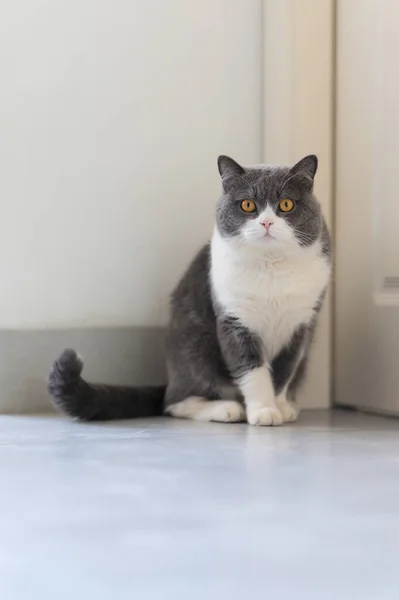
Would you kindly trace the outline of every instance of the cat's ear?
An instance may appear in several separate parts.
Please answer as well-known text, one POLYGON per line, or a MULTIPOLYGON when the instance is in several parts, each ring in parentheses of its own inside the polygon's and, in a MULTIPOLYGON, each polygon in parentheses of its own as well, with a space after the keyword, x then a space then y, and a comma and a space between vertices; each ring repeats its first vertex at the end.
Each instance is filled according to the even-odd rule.
POLYGON ((313 181, 317 170, 318 164, 318 159, 316 155, 308 155, 302 159, 293 166, 290 171, 291 175, 302 173, 309 177, 313 181))
POLYGON ((218 159, 218 166, 219 172, 223 181, 231 177, 243 175, 245 173, 245 169, 239 165, 236 161, 229 157, 224 155, 220 155, 218 159))
POLYGON ((313 155, 308 155, 295 164, 290 170, 288 176, 283 185, 283 188, 293 188, 297 190, 300 189, 302 192, 311 193, 313 188, 315 174, 317 170, 318 162, 317 156, 313 155))

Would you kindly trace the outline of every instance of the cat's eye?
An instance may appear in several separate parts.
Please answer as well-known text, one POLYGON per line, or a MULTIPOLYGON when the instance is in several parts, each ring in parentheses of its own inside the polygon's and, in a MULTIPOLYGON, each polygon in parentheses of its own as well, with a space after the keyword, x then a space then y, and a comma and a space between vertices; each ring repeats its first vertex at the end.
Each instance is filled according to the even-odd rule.
POLYGON ((242 210, 247 213, 251 213, 255 211, 256 209, 256 205, 254 201, 252 200, 243 200, 240 205, 242 210))
POLYGON ((279 209, 283 212, 287 212, 285 213, 292 211, 294 207, 294 202, 290 199, 286 198, 286 199, 281 200, 279 204, 279 209))

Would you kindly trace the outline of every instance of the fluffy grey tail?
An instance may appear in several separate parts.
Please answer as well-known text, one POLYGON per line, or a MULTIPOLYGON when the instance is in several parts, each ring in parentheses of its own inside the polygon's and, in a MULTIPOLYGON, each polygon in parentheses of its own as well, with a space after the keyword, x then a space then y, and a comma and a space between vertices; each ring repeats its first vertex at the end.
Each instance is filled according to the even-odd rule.
POLYGON ((81 374, 83 367, 83 362, 74 350, 66 349, 54 363, 49 376, 48 385, 48 390, 56 407, 69 416, 85 421, 148 417, 161 415, 163 411, 163 401, 166 387, 126 387, 99 385, 90 385, 81 378, 81 374))

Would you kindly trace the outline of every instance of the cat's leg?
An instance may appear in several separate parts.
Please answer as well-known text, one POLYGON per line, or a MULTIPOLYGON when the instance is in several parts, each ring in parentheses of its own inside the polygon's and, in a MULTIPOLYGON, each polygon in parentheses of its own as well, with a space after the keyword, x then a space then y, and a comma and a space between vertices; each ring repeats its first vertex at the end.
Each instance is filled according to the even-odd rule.
POLYGON ((281 425, 284 421, 275 397, 273 385, 268 365, 264 364, 262 366, 249 370, 237 380, 245 399, 247 418, 247 422, 252 425, 267 426, 276 426, 281 425))
POLYGON ((233 400, 208 400, 205 398, 196 396, 192 396, 186 398, 179 402, 169 405, 165 410, 165 414, 178 418, 209 422, 211 421, 229 423, 245 421, 246 416, 244 407, 240 402, 233 400))
POLYGON ((305 361, 310 341, 310 333, 307 327, 301 326, 294 334, 289 344, 283 348, 277 356, 272 360, 272 370, 273 382, 276 395, 276 401, 285 422, 292 422, 297 420, 299 416, 299 408, 294 400, 295 394, 292 393, 292 386, 299 377, 301 366, 305 361))
POLYGON ((292 422, 297 421, 300 413, 300 410, 296 402, 288 399, 286 394, 283 393, 276 397, 276 402, 279 408, 283 418, 283 422, 292 422))
POLYGON ((245 400, 247 420, 250 425, 271 426, 281 425, 283 421, 281 413, 276 403, 273 383, 269 367, 264 358, 264 353, 260 339, 236 319, 228 316, 220 316, 218 320, 218 336, 224 359, 245 400))
POLYGON ((215 374, 206 369, 206 364, 197 363, 197 373, 187 372, 183 362, 178 362, 171 365, 169 361, 168 367, 169 381, 165 394, 164 407, 164 413, 177 418, 201 421, 230 422, 236 422, 245 421, 245 410, 243 404, 234 399, 234 389, 225 390, 227 395, 213 383, 215 379, 215 374))
MULTIPOLYGON (((186 300, 174 316, 174 321, 168 332, 166 356, 168 383, 164 399, 164 413, 177 418, 228 423, 246 421, 245 408, 232 379, 223 359, 216 334, 214 309, 209 303, 208 310, 205 304, 210 302, 210 294, 206 293, 203 301, 205 305, 198 308, 195 303, 200 301, 193 290, 198 283, 198 276, 190 286, 193 304, 188 310, 186 300), (201 318, 194 318, 197 310, 201 314, 201 318), (204 320, 204 309, 210 312, 204 320)), ((204 272, 205 281, 208 281, 208 274, 204 272)))
POLYGON ((287 420, 296 421, 299 415, 299 409, 298 405, 296 401, 296 395, 298 390, 301 386, 305 378, 308 359, 307 350, 303 357, 300 361, 295 371, 294 375, 288 384, 286 393, 285 398, 288 408, 286 411, 287 420), (293 414, 289 419, 290 413, 291 410, 293 414))

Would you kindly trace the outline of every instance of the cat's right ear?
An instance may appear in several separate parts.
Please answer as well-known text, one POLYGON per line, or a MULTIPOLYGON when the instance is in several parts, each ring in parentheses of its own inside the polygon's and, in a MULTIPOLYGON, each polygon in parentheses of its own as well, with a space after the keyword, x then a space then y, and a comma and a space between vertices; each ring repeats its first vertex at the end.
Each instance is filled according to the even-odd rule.
POLYGON ((224 155, 220 155, 218 159, 218 168, 224 185, 228 179, 232 178, 235 176, 241 176, 245 173, 245 169, 230 157, 224 155))

